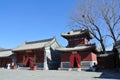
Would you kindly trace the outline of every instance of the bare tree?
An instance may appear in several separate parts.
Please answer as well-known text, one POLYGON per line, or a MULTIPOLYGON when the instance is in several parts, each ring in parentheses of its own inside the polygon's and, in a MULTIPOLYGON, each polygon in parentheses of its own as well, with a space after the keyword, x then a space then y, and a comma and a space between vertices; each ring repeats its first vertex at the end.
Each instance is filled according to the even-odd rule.
POLYGON ((101 8, 101 12, 104 22, 105 20, 106 26, 108 29, 110 33, 108 36, 110 36, 113 40, 115 44, 118 39, 119 39, 120 35, 119 36, 120 29, 120 25, 119 27, 120 21, 120 10, 119 12, 120 8, 119 4, 120 6, 120 1, 116 0, 111 0, 110 2, 109 0, 109 5, 107 1, 104 1, 104 2, 103 6, 105 7, 101 8))
POLYGON ((120 2, 120 1, 116 0, 110 0, 112 1, 108 0, 109 1, 105 0, 106 1, 102 0, 79 0, 79 2, 76 9, 75 10, 72 16, 71 15, 71 20, 72 20, 70 24, 71 25, 80 27, 84 27, 83 26, 90 30, 90 31, 96 39, 100 42, 102 49, 103 53, 105 53, 106 49, 105 50, 105 45, 104 41, 106 37, 110 36, 111 38, 112 40, 113 38, 113 42, 114 44, 117 40, 119 36, 118 34, 120 30, 118 28, 120 28, 119 26, 120 20, 120 12, 119 12, 120 10, 118 2, 120 2), (115 12, 118 11, 117 13, 115 12), (114 6, 113 4, 114 2, 114 6), (117 32, 116 30, 117 29, 117 32))

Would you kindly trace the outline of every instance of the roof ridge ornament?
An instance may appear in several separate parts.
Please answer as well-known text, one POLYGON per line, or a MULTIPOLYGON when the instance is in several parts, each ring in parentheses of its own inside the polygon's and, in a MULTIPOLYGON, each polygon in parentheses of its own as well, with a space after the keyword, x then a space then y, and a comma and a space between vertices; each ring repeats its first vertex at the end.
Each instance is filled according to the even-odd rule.
POLYGON ((83 28, 80 30, 84 31, 88 29, 86 27, 81 27, 83 28))

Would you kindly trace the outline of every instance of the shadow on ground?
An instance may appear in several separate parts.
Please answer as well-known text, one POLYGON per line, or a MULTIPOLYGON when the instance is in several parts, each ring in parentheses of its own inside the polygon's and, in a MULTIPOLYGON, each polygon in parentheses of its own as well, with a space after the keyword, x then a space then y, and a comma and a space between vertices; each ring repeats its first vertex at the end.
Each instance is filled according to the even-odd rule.
POLYGON ((102 72, 102 73, 99 77, 95 77, 93 78, 106 79, 115 79, 120 80, 120 72, 102 72))

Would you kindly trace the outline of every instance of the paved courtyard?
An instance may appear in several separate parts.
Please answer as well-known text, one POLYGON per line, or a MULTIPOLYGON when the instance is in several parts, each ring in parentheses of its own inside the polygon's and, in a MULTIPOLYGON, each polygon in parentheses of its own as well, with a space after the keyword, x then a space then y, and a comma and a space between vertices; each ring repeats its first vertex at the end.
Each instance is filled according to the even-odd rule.
POLYGON ((75 71, 63 71, 49 70, 51 71, 38 70, 34 71, 30 70, 14 70, 0 69, 0 80, 120 80, 120 75, 118 73, 114 73, 102 72, 104 73, 100 72, 91 72, 79 71, 81 72, 75 71))

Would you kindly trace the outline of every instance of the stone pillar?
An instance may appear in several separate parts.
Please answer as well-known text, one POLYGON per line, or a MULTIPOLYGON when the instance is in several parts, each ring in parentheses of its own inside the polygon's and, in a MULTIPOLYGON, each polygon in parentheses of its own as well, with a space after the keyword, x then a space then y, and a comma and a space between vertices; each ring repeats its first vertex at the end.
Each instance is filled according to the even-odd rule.
POLYGON ((16 58, 15 53, 12 57, 12 62, 11 66, 14 66, 16 63, 16 58))
POLYGON ((44 70, 48 70, 48 64, 47 59, 49 56, 50 52, 50 48, 49 47, 45 47, 44 56, 44 70))
POLYGON ((44 70, 48 70, 47 58, 46 53, 44 53, 44 70))

